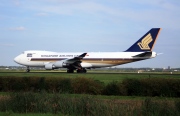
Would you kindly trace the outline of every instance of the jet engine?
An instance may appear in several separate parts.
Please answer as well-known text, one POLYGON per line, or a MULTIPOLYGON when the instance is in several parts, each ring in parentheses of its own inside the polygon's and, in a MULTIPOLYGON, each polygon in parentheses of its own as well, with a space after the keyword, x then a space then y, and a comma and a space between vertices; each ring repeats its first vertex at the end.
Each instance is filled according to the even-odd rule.
POLYGON ((54 66, 58 68, 65 68, 69 66, 69 65, 66 61, 62 60, 63 61, 58 61, 54 63, 54 66))
POLYGON ((53 63, 49 63, 45 65, 45 69, 48 70, 52 70, 56 68, 53 63))
POLYGON ((53 63, 49 63, 45 65, 45 69, 47 70, 51 70, 59 68, 65 68, 69 66, 69 64, 64 60, 60 60, 62 61, 58 61, 53 63))

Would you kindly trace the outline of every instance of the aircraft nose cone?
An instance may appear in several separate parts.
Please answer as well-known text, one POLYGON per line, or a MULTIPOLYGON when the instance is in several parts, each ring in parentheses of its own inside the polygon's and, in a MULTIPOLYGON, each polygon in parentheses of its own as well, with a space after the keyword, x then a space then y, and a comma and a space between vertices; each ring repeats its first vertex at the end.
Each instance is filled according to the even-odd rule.
POLYGON ((16 63, 20 63, 20 57, 18 56, 14 58, 14 60, 16 63))

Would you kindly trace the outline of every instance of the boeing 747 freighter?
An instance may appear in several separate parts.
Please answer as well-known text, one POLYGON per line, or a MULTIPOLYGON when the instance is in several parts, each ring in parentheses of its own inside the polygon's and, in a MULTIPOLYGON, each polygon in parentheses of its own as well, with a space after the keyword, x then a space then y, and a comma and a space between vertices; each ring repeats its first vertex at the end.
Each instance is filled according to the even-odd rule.
POLYGON ((19 64, 22 65, 26 66, 27 68, 26 72, 30 72, 30 67, 43 67, 47 70, 51 70, 61 68, 67 68, 67 73, 73 73, 76 69, 77 73, 87 73, 86 69, 97 68, 105 67, 109 67, 137 61, 144 60, 156 57, 157 56, 156 52, 153 52, 152 50, 157 39, 159 33, 161 29, 159 28, 153 28, 149 31, 136 42, 129 48, 126 51, 122 52, 81 52, 77 53, 57 52, 44 51, 34 50, 24 51, 23 53, 14 58, 14 61, 19 64))

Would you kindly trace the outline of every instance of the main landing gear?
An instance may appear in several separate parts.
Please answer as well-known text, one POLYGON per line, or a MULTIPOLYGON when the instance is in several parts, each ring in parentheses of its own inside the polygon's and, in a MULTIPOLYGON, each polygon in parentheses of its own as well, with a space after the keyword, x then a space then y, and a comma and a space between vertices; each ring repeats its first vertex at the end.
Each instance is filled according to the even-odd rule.
POLYGON ((73 69, 69 69, 68 68, 67 73, 74 73, 74 70, 73 69))
POLYGON ((78 68, 77 73, 86 73, 88 71, 84 68, 83 69, 79 69, 78 68))
MULTIPOLYGON (((77 69, 77 73, 86 73, 87 72, 85 68, 81 68, 83 69, 77 69)), ((68 68, 67 73, 74 73, 74 69, 69 69, 68 68)))

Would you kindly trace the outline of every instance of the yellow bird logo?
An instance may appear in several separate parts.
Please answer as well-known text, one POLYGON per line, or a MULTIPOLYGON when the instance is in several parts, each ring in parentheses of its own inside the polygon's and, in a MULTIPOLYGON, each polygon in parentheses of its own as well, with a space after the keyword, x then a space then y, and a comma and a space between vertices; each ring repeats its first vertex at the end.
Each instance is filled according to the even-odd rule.
POLYGON ((139 47, 143 50, 150 50, 149 43, 152 42, 153 38, 152 40, 152 37, 150 33, 145 37, 143 38, 141 42, 138 43, 139 47))

